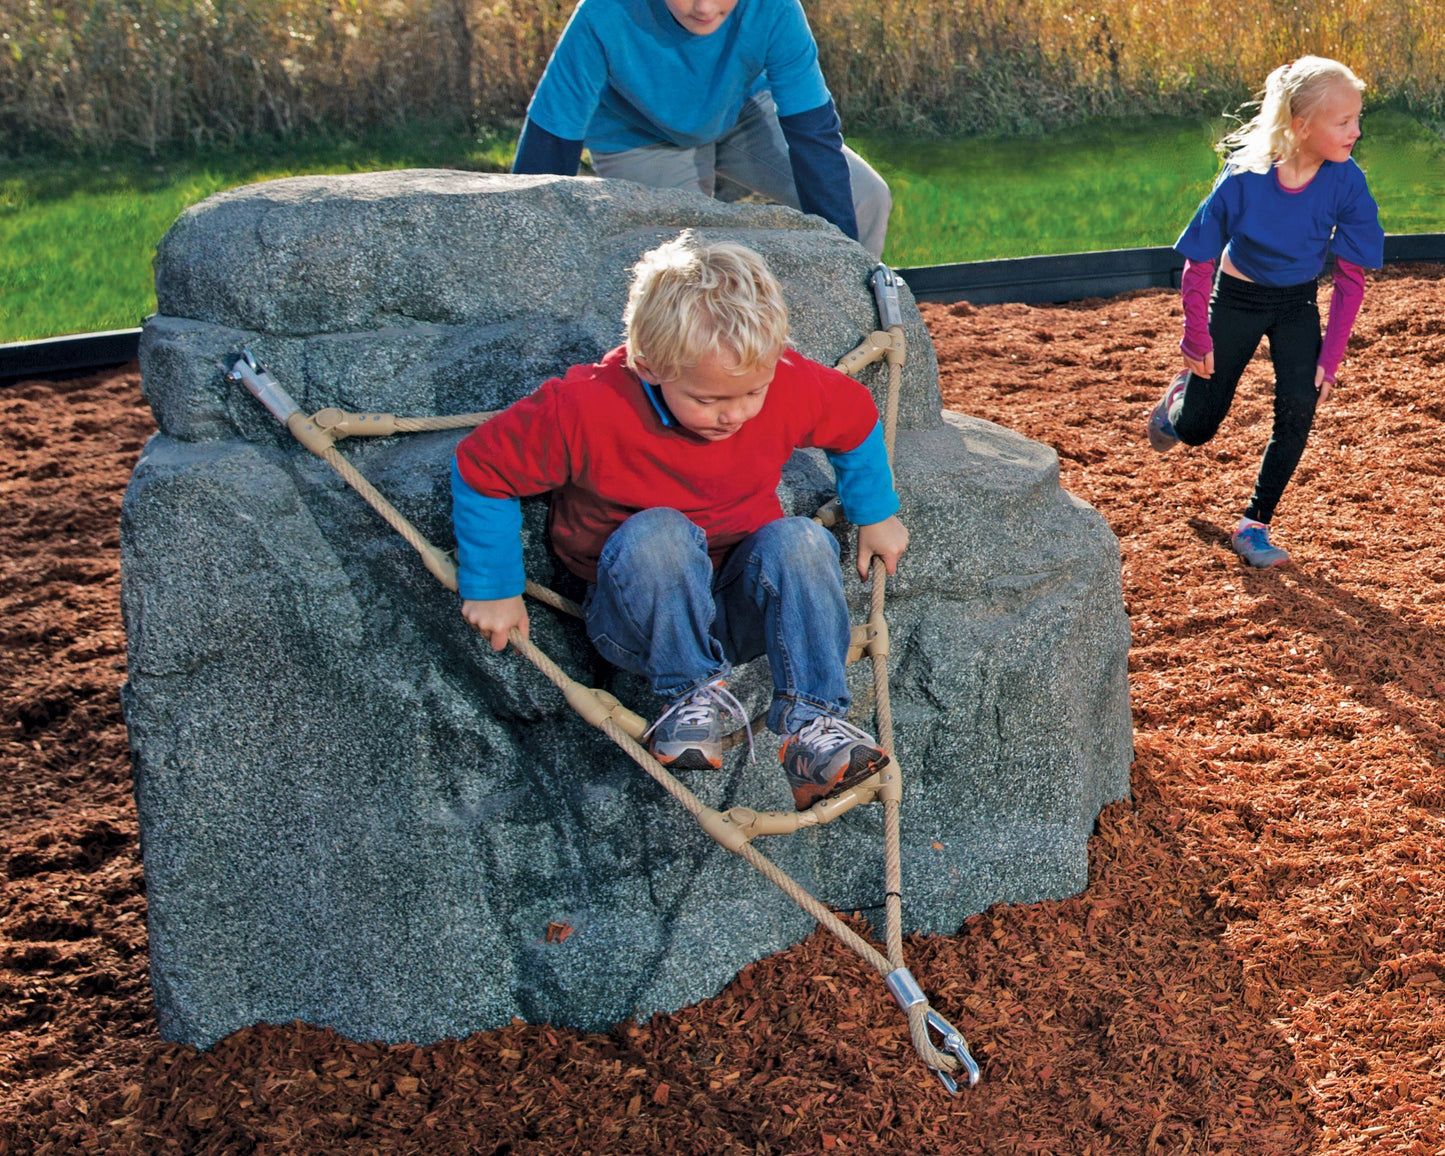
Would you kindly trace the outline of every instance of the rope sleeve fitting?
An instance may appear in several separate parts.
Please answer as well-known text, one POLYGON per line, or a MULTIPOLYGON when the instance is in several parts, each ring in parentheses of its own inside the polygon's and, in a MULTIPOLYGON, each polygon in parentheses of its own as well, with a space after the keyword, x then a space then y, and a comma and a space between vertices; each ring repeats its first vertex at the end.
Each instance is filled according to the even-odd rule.
POLYGON ((697 815, 697 820, 707 834, 727 850, 737 853, 750 842, 748 834, 732 822, 728 815, 711 808, 705 807, 697 815))
POLYGON ((906 1011, 913 1006, 927 1003, 927 998, 908 967, 898 967, 885 977, 885 983, 889 991, 902 1010, 906 1011))
POLYGON ((881 612, 871 614, 866 627, 867 651, 871 656, 881 658, 885 657, 889 654, 890 646, 890 637, 887 621, 881 612))
POLYGON ((257 363, 248 347, 242 353, 226 376, 227 380, 242 383, 281 424, 289 424, 289 420, 300 408, 269 372, 257 363))
POLYGON ((889 763, 882 769, 878 797, 884 804, 902 802, 902 778, 896 755, 890 753, 889 763))

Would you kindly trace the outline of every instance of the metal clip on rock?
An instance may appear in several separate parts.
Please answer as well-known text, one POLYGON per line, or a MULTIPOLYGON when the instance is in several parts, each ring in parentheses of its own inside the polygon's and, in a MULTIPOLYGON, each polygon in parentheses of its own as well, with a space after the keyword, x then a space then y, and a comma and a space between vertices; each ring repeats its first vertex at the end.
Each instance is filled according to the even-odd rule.
POLYGON ((899 294, 900 276, 885 264, 879 264, 870 277, 870 283, 874 294, 882 329, 886 330, 903 326, 903 316, 899 294))

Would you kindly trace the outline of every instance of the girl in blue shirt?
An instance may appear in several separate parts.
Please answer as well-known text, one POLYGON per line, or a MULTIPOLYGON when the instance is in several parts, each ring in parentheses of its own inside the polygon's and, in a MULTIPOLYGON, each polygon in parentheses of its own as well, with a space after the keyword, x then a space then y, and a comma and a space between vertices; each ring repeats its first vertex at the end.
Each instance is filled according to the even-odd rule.
POLYGON ((1268 336, 1275 377, 1274 426, 1251 498, 1231 539, 1232 548, 1254 567, 1286 564, 1290 555, 1270 542, 1269 527, 1277 504, 1302 455, 1318 404, 1328 398, 1363 296, 1363 270, 1383 265, 1383 233, 1364 175, 1350 154, 1359 137, 1362 83, 1339 62, 1306 55, 1268 76, 1258 115, 1218 146, 1226 158, 1222 173, 1174 247, 1186 258, 1183 276, 1184 334, 1180 347, 1187 368, 1175 378, 1148 418, 1150 446, 1163 453, 1179 442, 1199 446, 1213 438, 1232 403, 1237 383, 1263 337, 1268 336), (1336 259, 1328 325, 1322 341, 1315 283, 1331 254, 1336 259))

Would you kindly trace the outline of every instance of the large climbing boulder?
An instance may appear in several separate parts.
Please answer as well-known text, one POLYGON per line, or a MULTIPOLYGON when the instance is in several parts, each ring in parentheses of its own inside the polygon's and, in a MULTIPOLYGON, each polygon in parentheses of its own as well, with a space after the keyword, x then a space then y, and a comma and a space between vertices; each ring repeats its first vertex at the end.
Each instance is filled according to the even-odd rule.
MULTIPOLYGON (((302 1019, 363 1039, 431 1041, 524 1019, 592 1028, 685 1005, 716 992, 747 962, 800 940, 812 922, 739 859, 719 847, 516 654, 496 655, 461 622, 455 599, 329 467, 300 448, 226 371, 246 346, 309 413, 326 406, 409 416, 479 411, 509 404, 548 376, 617 345, 630 264, 684 227, 761 250, 786 288, 799 350, 830 365, 877 325, 866 253, 816 217, 618 182, 419 171, 284 180, 221 193, 185 213, 162 242, 156 261, 159 308, 142 337, 143 385, 161 428, 140 459, 123 504, 123 605, 130 653, 124 704, 135 760, 156 1002, 164 1036, 203 1046, 251 1022, 302 1019)), ((1098 514, 1060 489, 1054 451, 986 422, 940 412, 936 364, 926 331, 905 292, 908 348, 895 469, 913 545, 889 591, 893 710, 905 788, 903 858, 905 928, 946 934, 987 904, 1069 895, 1086 885, 1086 842, 1101 805, 1127 794, 1131 740, 1117 543, 1098 514)), ((881 815, 869 806, 826 828, 763 843, 762 849, 834 907, 880 914, 883 901, 881 815)), ((340 450, 432 540, 449 549, 450 431, 343 444, 340 450)), ((604 667, 574 620, 534 608, 533 638, 581 681, 610 688, 644 716, 660 709, 642 682, 604 667)), ((706 802, 786 809, 790 799, 766 735, 757 760, 689 781, 706 802)), ((825 462, 800 452, 785 477, 785 507, 811 514, 832 491, 825 462)), ((551 580, 540 500, 525 504, 528 570, 551 580)), ((753 706, 767 701, 767 666, 754 662, 733 683, 753 706)), ((860 722, 871 727, 871 679, 863 662, 850 671, 860 722)), ((881 401, 885 370, 863 375, 881 401)), ((865 590, 854 579, 855 620, 863 616, 865 590)))

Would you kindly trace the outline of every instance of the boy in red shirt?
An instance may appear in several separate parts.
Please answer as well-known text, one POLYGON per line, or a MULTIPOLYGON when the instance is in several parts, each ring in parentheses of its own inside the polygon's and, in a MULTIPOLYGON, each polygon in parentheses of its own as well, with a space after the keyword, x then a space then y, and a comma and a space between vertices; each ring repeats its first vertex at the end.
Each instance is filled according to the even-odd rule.
POLYGON ((787 349, 788 316, 780 287, 759 254, 734 243, 703 245, 686 233, 639 260, 624 317, 626 343, 593 365, 575 366, 472 432, 458 445, 452 480, 463 617, 501 651, 512 628, 528 633, 520 539, 520 498, 551 492, 550 540, 562 563, 589 583, 584 607, 589 637, 609 662, 648 678, 655 692, 671 702, 648 732, 651 752, 672 769, 720 768, 723 710, 747 718, 724 682, 733 664, 767 654, 775 687, 766 723, 785 739, 779 757, 800 811, 874 774, 889 758, 871 737, 844 719, 850 702, 844 674, 850 631, 836 539, 810 519, 784 517, 776 493, 783 466, 797 447, 821 447, 833 464, 846 514, 859 528, 857 570, 865 578, 874 555, 893 573, 908 542, 872 397, 858 382, 787 349))

